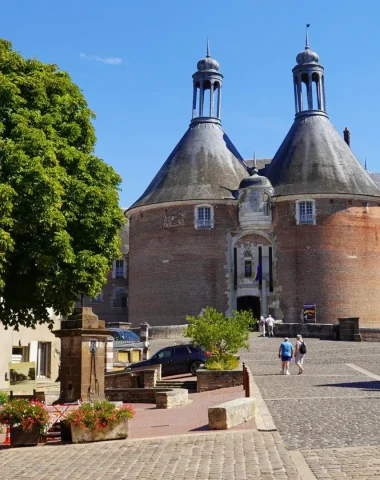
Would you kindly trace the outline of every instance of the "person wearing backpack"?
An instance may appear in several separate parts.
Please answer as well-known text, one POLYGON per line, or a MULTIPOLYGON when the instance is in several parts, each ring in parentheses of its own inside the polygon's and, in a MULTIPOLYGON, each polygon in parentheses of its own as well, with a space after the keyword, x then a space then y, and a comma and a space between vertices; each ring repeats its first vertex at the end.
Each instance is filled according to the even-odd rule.
POLYGON ((297 335, 297 338, 295 346, 295 362, 299 369, 299 370, 298 374, 302 374, 304 371, 303 363, 306 352, 306 346, 302 338, 302 335, 297 335))

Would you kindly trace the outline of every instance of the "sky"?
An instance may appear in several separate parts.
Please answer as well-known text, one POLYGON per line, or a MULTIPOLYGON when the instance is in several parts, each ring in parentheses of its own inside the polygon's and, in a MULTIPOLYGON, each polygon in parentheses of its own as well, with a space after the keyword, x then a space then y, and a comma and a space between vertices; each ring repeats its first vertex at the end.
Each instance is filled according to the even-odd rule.
POLYGON ((380 172, 380 53, 380 0, 220 0, 216 2, 177 0, 55 0, 20 0, 7 3, 0 16, 0 35, 11 42, 24 57, 36 57, 44 62, 56 64, 71 75, 72 80, 79 85, 96 117, 94 123, 97 137, 96 154, 112 166, 122 178, 120 201, 121 207, 128 207, 141 195, 187 129, 191 118, 192 79, 198 60, 205 56, 207 36, 210 40, 212 56, 218 60, 224 77, 222 104, 222 126, 245 160, 251 159, 255 150, 257 158, 273 157, 295 119, 292 74, 297 53, 305 46, 305 24, 310 23, 309 35, 310 47, 320 55, 320 62, 325 68, 325 83, 328 115, 340 133, 347 126, 351 132, 351 147, 363 165, 366 157, 368 170, 380 172))

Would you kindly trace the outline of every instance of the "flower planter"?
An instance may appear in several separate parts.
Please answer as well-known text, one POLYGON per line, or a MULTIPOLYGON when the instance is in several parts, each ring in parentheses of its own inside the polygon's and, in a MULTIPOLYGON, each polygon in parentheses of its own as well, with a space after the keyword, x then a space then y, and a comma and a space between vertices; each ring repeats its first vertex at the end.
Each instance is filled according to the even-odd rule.
POLYGON ((40 434, 38 426, 34 426, 31 431, 25 431, 20 427, 11 427, 10 432, 10 437, 11 447, 32 446, 37 446, 40 436, 40 434))
POLYGON ((120 439, 124 439, 128 437, 129 431, 129 420, 124 418, 121 422, 111 427, 107 427, 99 429, 90 430, 86 428, 82 428, 76 425, 71 424, 71 428, 72 442, 76 443, 95 442, 100 441, 120 439))

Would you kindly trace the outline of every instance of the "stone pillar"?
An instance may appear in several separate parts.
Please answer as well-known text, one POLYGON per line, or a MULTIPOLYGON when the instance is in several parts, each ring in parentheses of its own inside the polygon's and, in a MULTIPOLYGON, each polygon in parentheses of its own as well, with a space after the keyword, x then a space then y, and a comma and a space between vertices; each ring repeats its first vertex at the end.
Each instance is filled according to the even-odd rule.
POLYGON ((61 338, 61 371, 60 375, 61 391, 59 402, 66 403, 75 402, 79 400, 86 401, 92 401, 104 398, 105 343, 112 332, 105 329, 105 322, 99 319, 93 312, 91 307, 74 308, 73 314, 61 322, 61 329, 53 332, 55 336, 61 338))
POLYGON ((308 78, 307 89, 308 105, 308 109, 311 110, 313 109, 313 101, 312 82, 312 75, 313 74, 309 73, 308 78))
POLYGON ((107 372, 109 372, 113 371, 114 359, 114 341, 113 337, 109 336, 111 337, 107 337, 106 346, 106 356, 105 363, 106 361, 105 370, 107 372))
POLYGON ((268 311, 267 297, 266 286, 266 280, 264 279, 262 279, 261 287, 261 314, 264 315, 264 314, 267 316, 269 312, 268 311))
POLYGON ((342 341, 361 341, 359 330, 359 317, 344 317, 339 319, 339 339, 342 341))
POLYGON ((144 322, 140 324, 140 340, 145 343, 148 342, 149 326, 150 325, 146 322, 144 322))
POLYGON ((214 115, 214 83, 211 82, 210 89, 210 116, 213 117, 214 115))
POLYGON ((149 359, 150 355, 149 344, 148 340, 149 332, 149 324, 146 322, 144 322, 140 324, 140 339, 143 344, 144 342, 144 347, 142 351, 142 360, 146 360, 149 359))

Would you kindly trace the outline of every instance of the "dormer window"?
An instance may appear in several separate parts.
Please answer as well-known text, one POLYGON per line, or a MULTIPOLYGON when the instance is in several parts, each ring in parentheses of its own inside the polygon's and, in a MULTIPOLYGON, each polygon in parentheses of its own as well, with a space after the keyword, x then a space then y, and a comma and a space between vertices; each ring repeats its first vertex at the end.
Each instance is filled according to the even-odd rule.
POLYGON ((198 229, 210 229, 214 227, 214 216, 213 207, 209 205, 200 205, 195 208, 195 228, 198 229))
POLYGON ((315 204, 315 200, 308 200, 304 201, 296 201, 296 217, 297 225, 315 225, 316 223, 315 204))

